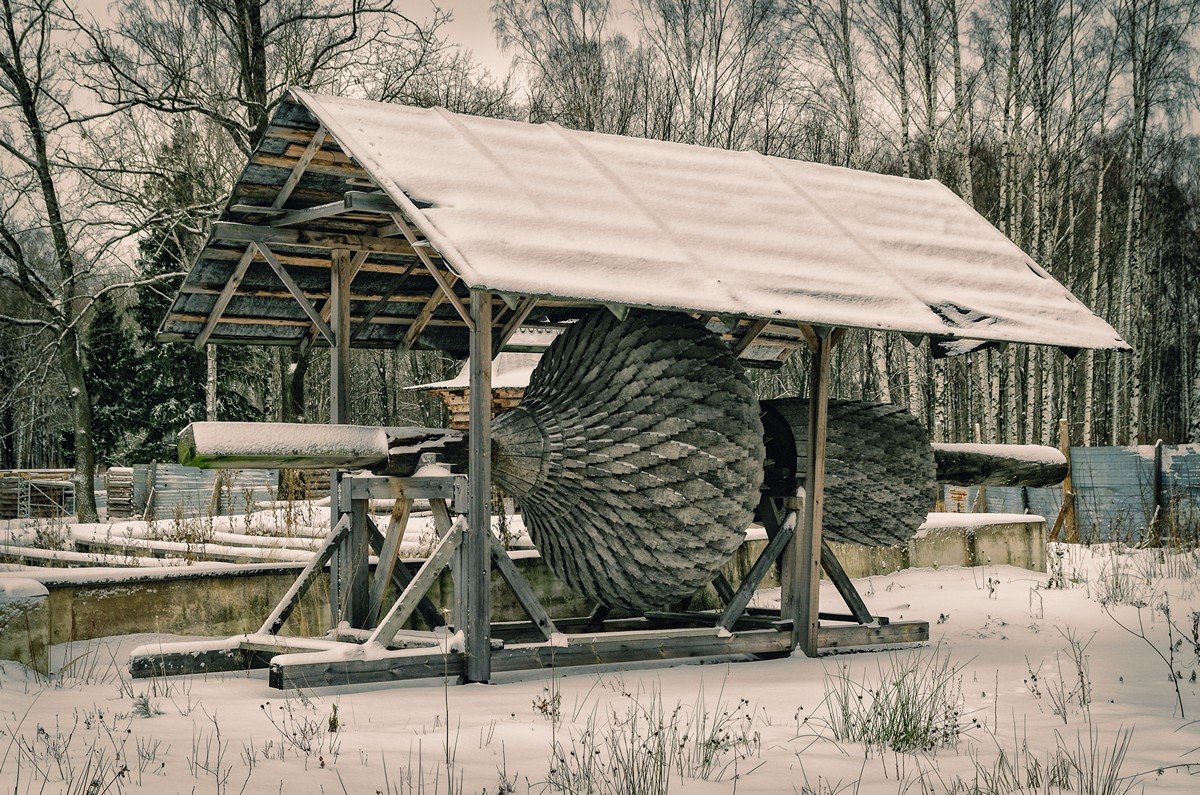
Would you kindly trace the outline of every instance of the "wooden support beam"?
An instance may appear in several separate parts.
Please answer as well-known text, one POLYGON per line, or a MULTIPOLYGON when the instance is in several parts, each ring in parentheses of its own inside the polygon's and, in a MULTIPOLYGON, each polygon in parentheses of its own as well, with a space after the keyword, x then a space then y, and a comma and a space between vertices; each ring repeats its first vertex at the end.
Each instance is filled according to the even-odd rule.
MULTIPOLYGON (((337 333, 348 325, 349 299, 342 273, 346 258, 343 252, 331 257, 330 284, 330 300, 332 324, 330 351, 330 424, 346 424, 348 420, 348 388, 350 364, 348 334, 337 333)), ((350 567, 341 554, 335 553, 331 563, 330 585, 329 589, 331 618, 335 626, 342 612, 349 580, 343 578, 350 575, 350 567)), ((342 504, 341 472, 335 468, 330 471, 331 494, 330 511, 335 520, 350 506, 342 504)))
POLYGON ((357 338, 370 324, 374 319, 393 299, 403 286, 408 277, 418 265, 414 262, 407 267, 405 271, 396 278, 389 290, 382 294, 379 298, 358 321, 351 332, 351 338, 357 338))
POLYGON ((378 559, 370 595, 369 615, 376 622, 382 618, 383 601, 398 563, 398 552, 403 540, 413 501, 406 499, 397 499, 384 542, 378 553, 378 559))
MULTIPOLYGON (((545 643, 519 644, 491 651, 493 671, 503 672, 642 661, 648 659, 678 659, 787 653, 790 643, 790 633, 769 629, 744 631, 725 637, 710 627, 680 629, 615 632, 571 635, 566 647, 545 643)), ((419 649, 409 649, 373 656, 369 659, 347 659, 342 655, 318 653, 295 657, 284 655, 273 660, 269 676, 270 687, 281 689, 382 682, 428 677, 467 676, 470 659, 419 649)))
MULTIPOLYGON (((356 251, 350 260, 348 272, 344 276, 345 288, 347 307, 354 298, 352 288, 354 279, 365 263, 370 251, 356 251)), ((311 349, 319 332, 319 328, 315 324, 300 346, 298 358, 303 359, 311 349)), ((333 303, 333 290, 331 289, 330 296, 323 304, 320 311, 320 317, 328 323, 332 315, 333 303)), ((415 262, 409 268, 415 267, 415 262)), ((353 322, 353 316, 348 319, 353 322)), ((353 339, 353 332, 349 337, 353 339)), ((386 298, 390 300, 390 295, 386 298)))
POLYGON ((735 595, 735 591, 722 571, 718 573, 712 582, 713 587, 722 603, 728 605, 733 599, 735 595))
POLYGON ((498 538, 489 532, 491 561, 512 591, 522 609, 542 635, 543 639, 548 640, 557 630, 554 623, 530 586, 511 559, 498 538))
MULTIPOLYGON (((418 604, 417 610, 425 624, 431 628, 442 627, 446 623, 441 614, 431 600, 425 595, 418 604)), ((390 577, 392 584, 396 586, 399 593, 403 593, 412 580, 412 575, 409 571, 407 565, 400 564, 393 567, 390 577)), ((368 519, 371 531, 370 542, 377 555, 382 556, 385 538, 374 523, 368 519)))
POLYGON ((795 539, 793 556, 790 562, 794 572, 794 615, 783 615, 793 620, 793 640, 808 657, 816 657, 819 646, 819 595, 827 428, 831 346, 827 332, 817 335, 817 348, 812 353, 809 377, 808 456, 805 481, 804 522, 795 539))
POLYGON ((336 550, 343 542, 349 533, 350 527, 350 518, 347 514, 337 522, 317 552, 301 572, 258 631, 263 634, 277 634, 316 578, 322 571, 336 550))
POLYGON ((822 538, 821 547, 821 565, 829 579, 838 591, 847 607, 851 612, 851 618, 859 624, 869 624, 874 622, 875 618, 870 612, 861 596, 828 543, 822 538))
POLYGON ((471 323, 469 361, 470 418, 469 423, 468 516, 469 527, 461 554, 462 570, 455 573, 462 586, 463 601, 457 606, 456 626, 464 632, 466 660, 464 680, 470 682, 486 682, 490 677, 490 540, 491 536, 490 503, 492 492, 491 465, 491 440, 492 302, 489 292, 471 291, 470 310, 471 323))
POLYGON ((343 248, 349 250, 364 250, 412 257, 417 252, 404 240, 374 236, 273 227, 220 221, 212 223, 211 240, 239 243, 261 243, 327 250, 343 248))
POLYGON ((254 245, 249 245, 239 259, 231 275, 218 296, 203 326, 194 343, 197 350, 202 349, 206 344, 220 320, 222 315, 241 283, 250 264, 258 252, 254 245))
POLYGON ((403 235, 438 285, 445 297, 452 305, 463 320, 468 329, 472 329, 474 321, 472 312, 468 311, 454 291, 452 280, 448 279, 433 262, 429 254, 430 246, 420 245, 428 241, 419 240, 414 231, 405 219, 402 213, 396 212, 391 216, 403 235))
POLYGON ((386 647, 391 639, 403 626, 433 584, 455 555, 463 539, 463 523, 459 522, 443 537, 396 602, 392 606, 371 635, 368 643, 381 645, 386 647))
POLYGON ((266 244, 256 242, 255 246, 274 271, 280 280, 287 288, 313 324, 332 346, 334 343, 334 333, 329 325, 321 316, 283 265, 266 244))
POLYGON ((793 512, 759 555, 733 597, 728 603, 719 621, 719 626, 731 631, 751 600, 759 584, 773 563, 788 546, 793 538, 796 518, 793 512))
POLYGON ((286 203, 299 183, 306 169, 320 150, 327 136, 327 131, 322 124, 314 133, 294 166, 292 171, 286 179, 272 204, 272 208, 282 208, 286 203))
POLYGON ((765 329, 770 322, 770 319, 760 319, 753 322, 739 340, 732 346, 732 350, 735 356, 739 356, 747 350, 754 341, 765 329))
POLYGON ((493 346, 494 353, 499 353, 526 320, 538 302, 538 297, 530 296, 521 300, 513 310, 512 316, 505 322, 493 346))

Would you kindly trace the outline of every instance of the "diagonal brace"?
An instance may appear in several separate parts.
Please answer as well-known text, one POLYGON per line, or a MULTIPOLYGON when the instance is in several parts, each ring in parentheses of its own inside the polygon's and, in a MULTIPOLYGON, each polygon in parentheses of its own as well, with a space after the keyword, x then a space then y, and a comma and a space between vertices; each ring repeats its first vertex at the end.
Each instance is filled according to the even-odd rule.
POLYGON ((782 524, 758 557, 731 600, 730 599, 718 625, 728 631, 732 629, 745 610, 759 584, 777 558, 786 549, 794 534, 798 515, 793 510, 782 524))
POLYGON ((335 345, 334 334, 330 326, 313 305, 280 261, 266 244, 258 242, 254 244, 264 258, 312 322, 331 345, 335 345))
POLYGON ((304 568, 259 630, 260 634, 277 634, 309 588, 316 577, 324 568, 336 550, 348 535, 351 527, 351 516, 347 513, 339 520, 315 555, 304 568))
POLYGON ((384 646, 393 638, 417 607, 421 599, 451 561, 462 542, 465 520, 460 519, 441 540, 372 634, 366 643, 384 646))

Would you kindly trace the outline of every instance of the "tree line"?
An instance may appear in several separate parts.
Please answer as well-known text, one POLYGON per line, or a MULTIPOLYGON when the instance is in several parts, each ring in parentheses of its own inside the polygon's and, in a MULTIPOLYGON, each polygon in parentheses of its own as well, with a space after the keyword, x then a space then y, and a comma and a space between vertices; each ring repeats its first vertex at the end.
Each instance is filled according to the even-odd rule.
MULTIPOLYGON (((497 0, 491 9, 497 41, 514 62, 508 74, 492 74, 447 36, 447 13, 384 0, 119 0, 103 24, 59 0, 4 0, 0 5, 0 181, 0 468, 75 464, 84 517, 96 465, 171 459, 175 431, 201 418, 322 420, 327 362, 292 351, 223 347, 214 356, 182 344, 157 345, 152 337, 215 212, 288 86, 613 133, 730 148, 944 182, 1119 330, 1134 353, 1080 352, 1014 345, 943 359, 897 335, 852 331, 836 349, 834 394, 906 404, 940 440, 1056 443, 1059 418, 1066 418, 1075 444, 1200 441, 1200 150, 1197 133, 1200 0, 627 0, 497 0), (217 405, 205 405, 209 375, 216 378, 217 405)), ((447 376, 459 364, 435 353, 354 352, 355 421, 396 424, 440 422, 438 405, 402 387, 447 376)), ((753 373, 763 396, 803 390, 806 365, 798 355, 777 370, 753 373)))

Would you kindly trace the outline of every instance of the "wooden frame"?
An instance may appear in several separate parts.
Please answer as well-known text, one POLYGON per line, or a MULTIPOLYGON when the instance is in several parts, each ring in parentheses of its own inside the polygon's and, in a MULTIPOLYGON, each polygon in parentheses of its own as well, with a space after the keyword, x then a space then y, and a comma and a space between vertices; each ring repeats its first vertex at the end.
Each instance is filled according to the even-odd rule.
MULTIPOLYGON (((724 607, 719 612, 651 611, 635 618, 613 619, 600 607, 592 616, 554 620, 491 532, 490 381, 493 340, 492 295, 472 290, 468 307, 471 320, 471 405, 468 477, 447 470, 411 478, 333 474, 332 506, 335 525, 330 536, 256 634, 233 637, 201 653, 164 646, 160 652, 133 659, 134 676, 270 667, 270 686, 284 688, 391 681, 400 678, 457 676, 463 682, 487 682, 495 672, 660 659, 734 655, 779 656, 798 648, 811 657, 825 649, 927 641, 929 623, 873 617, 822 535, 825 427, 831 349, 840 335, 832 329, 811 329, 806 336, 812 351, 808 462, 806 494, 780 501, 764 497, 759 511, 770 540, 736 590, 720 574, 713 581, 724 607), (331 638, 283 638, 277 634, 328 560, 330 567, 331 638), (396 559, 413 499, 429 499, 439 537, 435 550, 414 574, 396 559), (490 579, 493 566, 509 585, 529 620, 494 624, 490 614, 490 579), (446 568, 454 580, 453 634, 436 628, 445 622, 425 594, 446 568), (781 611, 747 608, 757 586, 773 564, 780 566, 783 591, 781 611), (848 614, 819 612, 819 579, 822 568, 844 598, 848 614), (398 499, 393 525, 383 535, 366 515, 368 499, 398 499), (431 631, 401 629, 412 615, 419 614, 431 631), (385 611, 383 598, 390 583, 400 591, 400 597, 385 611), (371 584, 368 555, 372 546, 380 555, 371 584)), ((331 347, 331 422, 344 422, 347 414, 349 251, 336 249, 331 255, 330 329, 335 343, 331 347)), ((756 323, 736 343, 744 347, 766 323, 756 323)), ((533 299, 520 300, 514 318, 529 314, 533 299)))

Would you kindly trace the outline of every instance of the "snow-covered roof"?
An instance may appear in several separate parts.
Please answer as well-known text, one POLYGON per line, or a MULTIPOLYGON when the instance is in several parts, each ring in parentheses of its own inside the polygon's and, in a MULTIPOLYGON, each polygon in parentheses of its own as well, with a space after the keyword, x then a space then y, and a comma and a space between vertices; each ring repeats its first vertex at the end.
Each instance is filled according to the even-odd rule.
MULTIPOLYGON (((939 339, 1034 343, 1074 348, 1127 348, 1116 331, 944 185, 737 151, 567 130, 555 124, 532 124, 295 91, 280 109, 239 182, 216 230, 162 327, 166 339, 195 339, 216 303, 211 296, 232 277, 243 239, 258 239, 244 227, 291 225, 277 214, 287 209, 296 234, 269 232, 288 269, 309 267, 299 247, 319 245, 299 220, 319 219, 319 202, 348 189, 383 191, 345 204, 351 214, 386 199, 418 230, 457 282, 456 289, 483 288, 513 297, 536 296, 552 307, 611 305, 655 307, 768 322, 757 344, 787 340, 786 330, 801 324, 854 327, 926 335, 939 339), (319 129, 329 136, 282 209, 268 209, 268 202, 319 129)), ((354 345, 395 345, 420 315, 421 298, 388 298, 386 281, 402 272, 423 289, 435 289, 392 230, 348 223, 365 217, 349 214, 318 230, 337 245, 334 233, 390 235, 389 249, 373 252, 352 286, 372 295, 351 307, 364 320, 354 345), (373 316, 367 312, 377 300, 389 305, 373 316)), ((239 289, 210 333, 213 341, 246 341, 259 335, 294 345, 314 336, 303 312, 266 307, 263 289, 248 297, 239 289)), ((431 348, 465 337, 451 306, 441 305, 422 334, 431 348)), ((257 261, 246 272, 272 275, 257 261)), ((733 323, 729 337, 736 342, 743 328, 733 323)))
MULTIPOLYGON (((523 389, 528 386, 531 375, 541 358, 541 354, 529 353, 501 353, 492 362, 492 378, 491 385, 493 389, 523 389)), ((470 363, 469 359, 463 365, 457 376, 452 379, 411 386, 406 389, 423 391, 442 390, 456 390, 469 388, 469 379, 470 363)))

